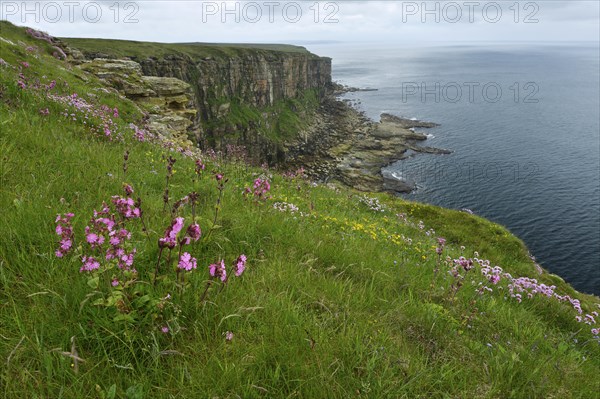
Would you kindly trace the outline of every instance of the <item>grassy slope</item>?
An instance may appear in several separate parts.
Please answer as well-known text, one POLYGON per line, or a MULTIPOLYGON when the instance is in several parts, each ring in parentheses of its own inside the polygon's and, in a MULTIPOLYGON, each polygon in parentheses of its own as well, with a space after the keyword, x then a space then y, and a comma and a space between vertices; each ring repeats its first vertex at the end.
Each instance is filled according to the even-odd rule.
MULTIPOLYGON (((484 281, 473 271, 453 301, 448 290, 452 278, 445 271, 437 278, 434 293, 430 289, 436 259, 434 239, 415 226, 419 220, 448 240, 447 253, 454 257, 476 251, 516 275, 528 275, 557 285, 557 291, 580 297, 586 309, 595 308, 599 299, 579 294, 549 273, 538 277, 521 241, 496 224, 464 213, 379 196, 387 211, 378 213, 358 201, 358 196, 347 190, 338 191, 276 176, 272 177, 274 199, 259 205, 244 200, 239 192, 261 171, 234 164, 209 163, 206 175, 197 188, 201 194, 200 224, 207 233, 217 192, 210 171, 223 171, 228 178, 218 231, 193 249, 200 268, 191 274, 187 294, 175 297, 181 307, 181 327, 176 335, 124 327, 85 301, 90 289, 77 261, 55 259, 54 218, 58 212, 75 211, 76 233, 80 234, 94 208, 120 191, 123 180, 131 183, 143 198, 148 224, 155 226, 150 244, 138 233, 140 256, 136 262, 143 277, 151 273, 158 251, 154 243, 170 220, 162 211, 161 197, 164 186, 163 149, 127 139, 124 144, 91 137, 83 125, 60 116, 61 106, 17 88, 17 71, 0 66, 0 149, 2 154, 0 204, 4 214, 0 221, 0 359, 2 363, 0 396, 11 398, 55 398, 110 397, 113 384, 117 397, 195 398, 200 397, 236 397, 509 398, 592 398, 597 393, 600 351, 587 326, 575 322, 572 308, 540 296, 519 304, 498 291, 479 297, 470 281, 484 281), (206 303, 197 303, 207 275, 206 265, 223 256, 245 252, 249 259, 248 272, 206 303), (69 351, 73 335, 84 363, 75 374, 70 359, 53 350, 69 351), (309 216, 291 215, 271 209, 274 201, 292 202, 309 216), (128 176, 121 171, 123 150, 131 151, 128 176), (395 213, 406 213, 411 224, 400 222, 395 213), (223 332, 234 331, 234 340, 226 343, 223 332), (160 355, 169 349, 184 355, 160 355), (400 239, 399 235, 412 238, 412 245, 400 239), (49 116, 38 113, 48 106, 49 116)), ((93 102, 119 107, 121 126, 138 118, 132 105, 115 95, 92 89, 99 84, 92 78, 85 84, 66 64, 47 56, 43 42, 28 39, 20 30, 3 27, 1 37, 39 47, 35 54, 0 41, 0 57, 13 66, 26 60, 31 66, 23 71, 29 78, 58 79, 57 92, 93 93, 93 102)), ((178 155, 171 195, 178 198, 189 192, 193 162, 178 155)), ((151 293, 162 297, 173 288, 160 283, 151 293)))

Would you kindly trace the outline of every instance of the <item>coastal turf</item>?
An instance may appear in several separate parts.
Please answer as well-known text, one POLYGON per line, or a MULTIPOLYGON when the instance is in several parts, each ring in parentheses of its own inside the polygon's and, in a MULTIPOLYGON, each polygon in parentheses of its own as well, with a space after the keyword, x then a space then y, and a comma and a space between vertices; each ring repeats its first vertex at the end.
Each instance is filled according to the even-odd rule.
POLYGON ((207 161, 206 175, 192 187, 194 160, 149 143, 139 143, 130 137, 114 142, 90 135, 87 127, 62 116, 63 107, 18 85, 20 62, 30 66, 20 70, 32 81, 57 79, 57 91, 67 94, 77 93, 91 102, 119 108, 118 126, 123 131, 143 118, 132 103, 104 90, 96 79, 49 55, 52 50, 19 29, 2 26, 1 36, 15 44, 0 41, 0 56, 9 66, 0 66, 0 204, 3 215, 0 219, 0 396, 8 398, 292 398, 594 398, 599 390, 600 347, 567 304, 537 296, 520 303, 500 289, 480 297, 476 292, 483 278, 475 269, 454 296, 451 291, 452 278, 445 269, 435 276, 437 236, 447 238, 444 256, 479 255, 516 276, 528 276, 556 286, 556 291, 581 299, 584 309, 598 309, 599 298, 578 293, 559 278, 545 272, 539 275, 522 242, 501 226, 466 213, 401 200, 388 195, 362 194, 342 187, 332 188, 221 158, 207 161), (223 173, 228 179, 215 232, 193 249, 200 265, 188 281, 200 290, 208 276, 208 264, 228 254, 246 253, 249 265, 244 275, 208 301, 200 302, 195 289, 180 297, 159 283, 154 295, 174 294, 181 310, 179 328, 168 334, 125 326, 89 303, 90 288, 77 260, 59 260, 53 255, 57 245, 54 220, 57 213, 75 212, 75 231, 80 235, 93 210, 121 191, 123 182, 130 183, 143 200, 148 225, 158 226, 150 231, 151 241, 136 236, 142 256, 136 261, 141 274, 151 273, 158 254, 157 240, 171 219, 163 210, 162 196, 165 184, 165 154, 177 157, 171 189, 173 198, 180 198, 195 188, 201 195, 198 218, 205 233, 210 227, 218 194, 213 173, 223 173), (241 192, 260 175, 271 180, 271 199, 264 201, 245 199, 241 192), (276 202, 297 205, 298 212, 281 212, 273 207, 276 202), (72 351, 72 339, 82 360, 76 365, 64 352, 72 351), (127 175, 122 170, 124 150, 130 151, 127 175), (234 334, 230 342, 222 335, 229 330, 234 334))

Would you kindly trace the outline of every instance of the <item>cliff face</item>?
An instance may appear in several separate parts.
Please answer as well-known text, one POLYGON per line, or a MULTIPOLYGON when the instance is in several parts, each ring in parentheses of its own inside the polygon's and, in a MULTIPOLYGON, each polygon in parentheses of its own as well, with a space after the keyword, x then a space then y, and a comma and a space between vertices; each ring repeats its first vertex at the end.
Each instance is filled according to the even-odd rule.
POLYGON ((217 109, 210 107, 214 100, 225 99, 238 99, 244 103, 256 107, 272 106, 276 101, 299 97, 306 89, 315 89, 323 93, 331 82, 331 60, 327 58, 317 58, 311 55, 286 53, 264 55, 259 53, 223 59, 209 57, 195 61, 189 57, 173 56, 162 59, 149 58, 139 61, 144 75, 152 76, 175 77, 185 81, 194 87, 201 113, 208 118, 217 116, 217 109))
MULTIPOLYGON (((331 60, 327 58, 317 58, 310 54, 270 53, 247 53, 242 55, 225 59, 209 57, 195 60, 185 56, 172 56, 161 59, 148 58, 140 61, 143 73, 152 76, 174 77, 188 82, 193 88, 198 113, 195 122, 194 139, 203 148, 214 148, 225 152, 230 144, 246 147, 249 156, 258 162, 276 163, 285 161, 287 157, 285 148, 280 139, 285 133, 281 131, 280 122, 283 117, 280 110, 272 109, 277 104, 303 97, 308 90, 313 90, 320 102, 326 93, 331 83, 331 60)), ((300 104, 297 110, 306 122, 310 120, 310 110, 300 104)))
MULTIPOLYGON (((290 48, 294 51, 280 51, 262 48, 234 47, 206 47, 190 45, 169 45, 178 47, 161 48, 160 55, 145 54, 135 50, 136 43, 128 43, 131 52, 111 53, 110 46, 104 44, 99 51, 96 43, 93 51, 85 48, 89 42, 77 42, 75 46, 82 45, 81 52, 84 64, 97 63, 101 57, 103 65, 110 64, 109 59, 127 58, 138 65, 141 77, 176 78, 190 85, 190 104, 196 112, 185 112, 191 123, 187 128, 188 137, 202 147, 225 151, 229 144, 244 146, 255 161, 273 163, 286 161, 285 142, 290 139, 309 122, 331 87, 331 59, 317 56, 299 48, 290 48)), ((130 88, 125 90, 117 85, 118 89, 131 98, 148 105, 148 97, 146 88, 139 90, 130 88)), ((125 81, 132 81, 127 75, 125 81)), ((106 75, 106 69, 101 72, 106 75)))

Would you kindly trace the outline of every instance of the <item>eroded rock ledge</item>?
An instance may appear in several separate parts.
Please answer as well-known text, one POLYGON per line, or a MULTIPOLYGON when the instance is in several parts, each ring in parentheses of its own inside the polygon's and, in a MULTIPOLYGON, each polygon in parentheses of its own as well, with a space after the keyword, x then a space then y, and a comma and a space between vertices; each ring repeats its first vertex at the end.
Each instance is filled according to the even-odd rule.
POLYGON ((426 141, 427 135, 411 129, 418 128, 428 128, 439 126, 435 123, 406 119, 385 113, 380 116, 380 122, 373 121, 347 104, 331 96, 322 104, 315 122, 301 134, 301 138, 290 149, 290 154, 294 154, 294 163, 304 166, 311 177, 324 181, 337 181, 362 191, 380 191, 411 192, 415 187, 414 182, 389 174, 382 174, 382 168, 406 157, 409 150, 419 153, 450 154, 449 150, 419 145, 418 142, 426 141))

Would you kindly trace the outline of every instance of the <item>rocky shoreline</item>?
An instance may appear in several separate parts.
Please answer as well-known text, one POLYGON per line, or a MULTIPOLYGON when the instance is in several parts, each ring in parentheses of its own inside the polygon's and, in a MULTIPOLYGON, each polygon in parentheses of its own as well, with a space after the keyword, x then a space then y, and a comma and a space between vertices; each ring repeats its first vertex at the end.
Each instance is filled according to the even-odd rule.
POLYGON ((339 182, 361 191, 386 191, 406 193, 415 189, 415 183, 400 176, 382 172, 382 168, 407 157, 407 152, 411 150, 417 153, 450 154, 450 150, 418 145, 428 138, 426 134, 412 130, 416 128, 432 128, 440 125, 434 123, 408 119, 385 113, 381 114, 379 122, 373 121, 347 103, 336 98, 344 92, 367 90, 347 88, 336 84, 331 95, 325 99, 318 111, 314 122, 302 132, 299 139, 287 147, 294 166, 303 166, 310 177, 323 182, 339 182))

